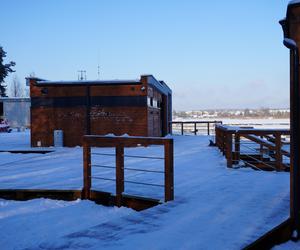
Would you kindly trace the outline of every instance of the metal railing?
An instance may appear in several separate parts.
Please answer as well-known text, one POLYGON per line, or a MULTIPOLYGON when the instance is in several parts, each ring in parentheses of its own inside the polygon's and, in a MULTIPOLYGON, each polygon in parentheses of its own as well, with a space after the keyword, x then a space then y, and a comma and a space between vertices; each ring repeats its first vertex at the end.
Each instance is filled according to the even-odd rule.
POLYGON ((222 124, 222 121, 172 121, 170 123, 172 134, 189 135, 209 135, 214 134, 216 124, 222 124))
POLYGON ((237 164, 241 161, 246 165, 259 170, 268 170, 285 171, 289 169, 289 160, 290 156, 289 149, 289 140, 290 130, 286 129, 262 129, 246 128, 221 125, 216 125, 216 135, 215 139, 216 145, 226 157, 228 167, 232 167, 232 165, 237 164))
POLYGON ((115 182, 116 190, 116 202, 117 206, 122 206, 122 197, 124 190, 124 183, 129 183, 147 186, 155 186, 164 188, 164 200, 169 201, 174 199, 174 184, 173 155, 173 139, 167 138, 137 137, 125 137, 86 135, 83 139, 84 178, 83 198, 90 199, 91 193, 92 179, 106 180, 115 182), (133 158, 152 159, 159 160, 164 160, 164 169, 163 171, 148 169, 131 168, 124 166, 124 157, 133 158), (163 174, 164 176, 164 184, 150 183, 131 180, 125 180, 124 170, 163 174), (164 147, 164 157, 158 157, 138 155, 128 155, 124 154, 124 148, 129 147, 135 147, 142 146, 146 147, 153 145, 160 145, 164 147), (102 155, 115 157, 116 162, 116 166, 96 164, 92 164, 91 157, 91 147, 111 147, 115 148, 115 154, 101 153, 92 153, 95 155, 102 155), (93 176, 91 169, 94 168, 106 168, 115 169, 115 179, 111 178, 107 178, 100 176, 93 176))

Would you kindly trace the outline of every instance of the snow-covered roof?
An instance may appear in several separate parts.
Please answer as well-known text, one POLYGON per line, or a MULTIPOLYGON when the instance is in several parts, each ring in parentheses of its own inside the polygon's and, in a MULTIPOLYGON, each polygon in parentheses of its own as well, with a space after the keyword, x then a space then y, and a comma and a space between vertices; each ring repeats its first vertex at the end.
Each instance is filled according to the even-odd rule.
POLYGON ((37 81, 37 84, 42 85, 42 84, 49 85, 77 85, 75 84, 82 85, 122 85, 135 84, 139 84, 141 83, 140 80, 86 80, 68 81, 54 81, 40 80, 42 81, 37 81))

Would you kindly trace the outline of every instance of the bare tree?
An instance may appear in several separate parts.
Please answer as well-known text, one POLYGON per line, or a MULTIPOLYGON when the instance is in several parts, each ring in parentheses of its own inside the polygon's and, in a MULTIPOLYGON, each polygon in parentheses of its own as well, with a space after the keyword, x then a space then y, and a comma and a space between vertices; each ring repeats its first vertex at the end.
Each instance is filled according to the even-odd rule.
POLYGON ((10 96, 13 97, 23 97, 24 95, 24 89, 18 77, 16 76, 18 75, 14 75, 10 86, 10 96))

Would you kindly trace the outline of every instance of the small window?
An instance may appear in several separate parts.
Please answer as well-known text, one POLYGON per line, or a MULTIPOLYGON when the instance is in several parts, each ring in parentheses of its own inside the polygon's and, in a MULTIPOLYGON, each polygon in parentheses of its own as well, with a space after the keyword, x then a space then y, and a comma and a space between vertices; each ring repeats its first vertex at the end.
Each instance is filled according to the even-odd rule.
POLYGON ((43 95, 47 95, 48 93, 48 88, 43 88, 42 87, 41 92, 43 95))
POLYGON ((152 98, 148 97, 147 100, 147 105, 150 106, 151 106, 151 102, 150 99, 152 98))
POLYGON ((161 108, 161 102, 159 101, 157 101, 157 107, 160 108, 161 108))

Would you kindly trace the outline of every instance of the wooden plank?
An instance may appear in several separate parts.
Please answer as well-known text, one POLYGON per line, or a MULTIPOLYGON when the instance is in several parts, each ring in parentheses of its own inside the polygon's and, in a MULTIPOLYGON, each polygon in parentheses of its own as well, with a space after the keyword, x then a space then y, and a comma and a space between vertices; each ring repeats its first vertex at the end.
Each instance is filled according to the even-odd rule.
POLYGON ((207 123, 207 134, 210 135, 210 123, 207 123))
POLYGON ((281 134, 279 133, 277 133, 273 136, 275 136, 275 148, 276 146, 275 152, 276 166, 276 170, 279 171, 282 169, 282 160, 283 160, 281 148, 282 144, 281 146, 281 134))
POLYGON ((83 175, 84 179, 83 188, 83 198, 86 199, 90 199, 91 180, 91 151, 90 146, 88 143, 84 143, 83 146, 83 175))
POLYGON ((239 134, 235 134, 234 139, 234 145, 235 157, 234 161, 235 160, 234 164, 238 164, 240 160, 240 136, 239 134))
POLYGON ((0 198, 10 200, 19 200, 23 201, 28 200, 40 198, 45 198, 52 199, 69 201, 76 200, 82 198, 82 194, 81 190, 63 190, 41 189, 0 189, 0 198))
POLYGON ((253 135, 241 134, 239 133, 241 137, 241 135, 245 138, 246 138, 250 140, 266 147, 271 150, 276 150, 276 146, 272 143, 264 140, 258 137, 253 135))
POLYGON ((227 134, 226 132, 226 152, 227 166, 228 168, 232 168, 233 161, 232 160, 232 133, 228 132, 227 134))
POLYGON ((122 206, 122 194, 124 191, 124 147, 121 145, 117 145, 116 148, 116 204, 118 207, 122 206))
POLYGON ((83 141, 87 143, 92 147, 113 147, 120 144, 124 145, 124 147, 140 146, 159 145, 163 145, 169 141, 173 141, 173 139, 158 137, 144 137, 132 136, 128 137, 114 136, 105 136, 91 135, 87 135, 83 137, 83 141))
POLYGON ((173 154, 173 140, 169 140, 166 144, 165 142, 164 150, 165 158, 165 199, 166 203, 168 201, 174 200, 174 177, 173 154))
POLYGON ((247 250, 253 250, 270 249, 277 245, 284 243, 291 239, 293 228, 292 221, 290 218, 285 221, 265 234, 261 237, 249 245, 242 249, 247 250))

